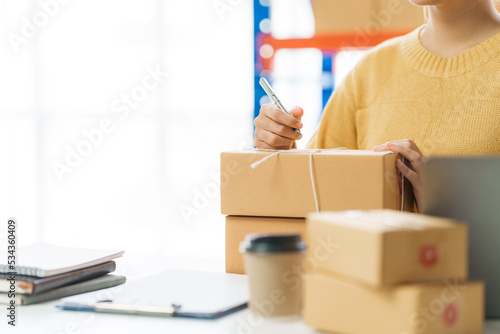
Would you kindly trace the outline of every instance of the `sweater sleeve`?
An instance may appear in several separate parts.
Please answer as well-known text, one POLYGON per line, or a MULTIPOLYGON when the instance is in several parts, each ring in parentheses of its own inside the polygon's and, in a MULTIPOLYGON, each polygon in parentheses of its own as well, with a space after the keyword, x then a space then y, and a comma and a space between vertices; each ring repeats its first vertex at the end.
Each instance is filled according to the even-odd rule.
POLYGON ((346 77, 344 81, 339 85, 331 96, 324 110, 319 126, 306 147, 310 148, 316 148, 320 149, 342 147, 350 149, 357 149, 356 112, 356 92, 354 83, 355 69, 353 69, 346 77))

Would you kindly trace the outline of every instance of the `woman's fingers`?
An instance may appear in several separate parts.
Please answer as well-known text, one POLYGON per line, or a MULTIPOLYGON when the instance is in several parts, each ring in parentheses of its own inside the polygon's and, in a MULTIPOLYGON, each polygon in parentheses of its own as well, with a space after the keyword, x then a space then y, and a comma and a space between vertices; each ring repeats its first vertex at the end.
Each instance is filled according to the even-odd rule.
POLYGON ((294 131, 303 127, 303 126, 300 120, 303 114, 303 110, 299 107, 295 107, 292 111, 293 116, 285 113, 273 104, 264 104, 261 109, 259 116, 254 120, 255 128, 255 145, 257 148, 276 149, 291 149, 293 142, 302 138, 302 134, 299 132, 294 131))
POLYGON ((271 146, 266 143, 256 139, 255 144, 256 147, 263 149, 281 150, 286 150, 291 148, 289 147, 277 147, 271 146))
POLYGON ((413 165, 414 162, 418 162, 420 161, 422 156, 421 154, 410 147, 398 144, 391 142, 389 142, 385 145, 392 151, 400 154, 410 161, 413 165))
POLYGON ((419 154, 422 154, 415 142, 414 139, 405 139, 401 140, 397 140, 393 142, 391 140, 392 143, 406 147, 407 147, 415 151, 419 154))
POLYGON ((275 122, 286 126, 292 128, 299 129, 303 127, 303 125, 301 121, 293 116, 287 114, 276 106, 272 104, 268 105, 260 110, 266 117, 275 122))
POLYGON ((286 137, 281 136, 266 130, 256 129, 256 147, 262 148, 273 149, 288 149, 293 145, 294 140, 286 137), (266 147, 257 146, 258 141, 260 143, 264 143, 266 147))
POLYGON ((301 107, 295 106, 297 107, 293 107, 290 112, 292 115, 293 116, 300 121, 304 113, 303 109, 301 107))
POLYGON ((272 121, 266 123, 262 125, 263 130, 266 130, 279 136, 282 137, 288 138, 292 140, 298 140, 302 138, 302 134, 300 132, 298 133, 292 128, 272 121))
POLYGON ((423 185, 424 183, 420 174, 407 166, 399 159, 397 159, 396 164, 399 171, 410 181, 412 185, 416 203, 417 207, 421 207, 423 190, 423 185))
POLYGON ((425 157, 418 148, 413 139, 403 139, 401 140, 394 140, 381 145, 378 145, 373 148, 374 151, 387 151, 389 150, 399 154, 408 160, 411 164, 411 168, 407 166, 399 159, 397 159, 396 164, 398 170, 412 183, 415 197, 418 206, 420 205, 421 201, 423 182, 422 176, 424 163, 426 159, 425 157))
POLYGON ((373 149, 375 151, 392 151, 400 154, 404 157, 411 162, 413 167, 420 170, 425 158, 420 151, 415 143, 413 139, 404 139, 402 140, 396 140, 388 142, 384 144, 375 146, 373 149))
POLYGON ((413 184, 414 182, 418 182, 419 180, 419 175, 413 170, 407 166, 399 159, 397 159, 396 164, 401 173, 413 184))

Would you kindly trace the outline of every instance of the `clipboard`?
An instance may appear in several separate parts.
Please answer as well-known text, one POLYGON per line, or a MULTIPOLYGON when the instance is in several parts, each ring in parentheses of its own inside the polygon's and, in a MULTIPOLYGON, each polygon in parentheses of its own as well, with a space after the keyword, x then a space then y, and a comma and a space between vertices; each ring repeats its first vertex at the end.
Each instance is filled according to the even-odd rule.
POLYGON ((92 303, 83 303, 74 298, 68 298, 56 307, 64 310, 122 314, 155 316, 160 317, 178 317, 202 319, 217 319, 221 317, 246 308, 249 297, 247 276, 243 275, 175 269, 170 269, 147 278, 123 285, 122 290, 113 295, 112 300, 103 300, 92 303))

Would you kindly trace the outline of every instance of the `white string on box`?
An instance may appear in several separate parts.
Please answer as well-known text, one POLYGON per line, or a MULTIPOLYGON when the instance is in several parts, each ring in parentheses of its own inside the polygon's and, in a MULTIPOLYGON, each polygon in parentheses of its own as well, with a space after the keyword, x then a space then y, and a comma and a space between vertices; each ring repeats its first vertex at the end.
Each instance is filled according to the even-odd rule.
POLYGON ((309 153, 309 165, 311 182, 313 193, 316 210, 316 212, 319 212, 319 206, 318 199, 316 191, 314 175, 313 173, 312 158, 314 153, 318 153, 330 151, 341 150, 347 150, 347 148, 343 148, 323 149, 304 149, 282 150, 277 150, 279 151, 265 149, 255 149, 261 151, 265 151, 269 152, 274 151, 276 152, 263 158, 258 161, 251 164, 251 168, 254 169, 264 162, 273 157, 283 153, 309 153))
POLYGON ((312 162, 313 153, 311 152, 310 151, 309 158, 310 156, 309 162, 310 174, 312 187, 314 198, 316 210, 317 214, 319 212, 319 208, 316 191, 315 186, 315 182, 313 173, 312 162))
MULTIPOLYGON (((401 207, 400 211, 404 211, 404 207, 405 193, 405 178, 404 174, 401 173, 401 207)), ((405 162, 405 158, 403 157, 401 157, 401 160, 404 165, 405 162)))
MULTIPOLYGON (((338 148, 326 149, 301 149, 283 150, 261 149, 248 149, 248 150, 268 152, 274 152, 274 153, 263 158, 258 161, 251 164, 251 168, 254 169, 267 160, 282 153, 309 153, 310 158, 309 161, 310 176, 316 210, 316 212, 319 212, 319 205, 315 185, 315 181, 313 172, 312 161, 312 157, 314 153, 319 153, 331 151, 342 150, 349 150, 343 146, 338 148)), ((405 176, 401 172, 401 206, 400 211, 403 212, 404 210, 405 194, 405 176)), ((401 157, 402 162, 405 163, 405 158, 401 157)))

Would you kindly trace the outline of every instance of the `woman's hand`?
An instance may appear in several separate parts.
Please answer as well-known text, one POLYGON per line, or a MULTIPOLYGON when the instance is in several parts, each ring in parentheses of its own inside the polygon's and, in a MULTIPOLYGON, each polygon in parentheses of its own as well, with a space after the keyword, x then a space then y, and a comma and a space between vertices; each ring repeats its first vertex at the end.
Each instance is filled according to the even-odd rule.
POLYGON ((300 129, 304 126, 300 120, 303 114, 302 108, 298 107, 294 107, 291 111, 291 115, 287 114, 273 104, 270 103, 262 105, 259 116, 254 120, 255 128, 255 146, 258 148, 284 150, 290 149, 295 141, 301 139, 302 135, 300 133, 296 133, 294 129, 300 129))
POLYGON ((411 163, 411 168, 407 167, 400 159, 397 159, 396 164, 399 170, 412 184, 417 206, 419 208, 422 202, 423 190, 423 171, 424 165, 427 159, 419 150, 413 139, 402 139, 388 142, 384 144, 376 146, 372 149, 375 151, 391 151, 398 153, 411 163))

